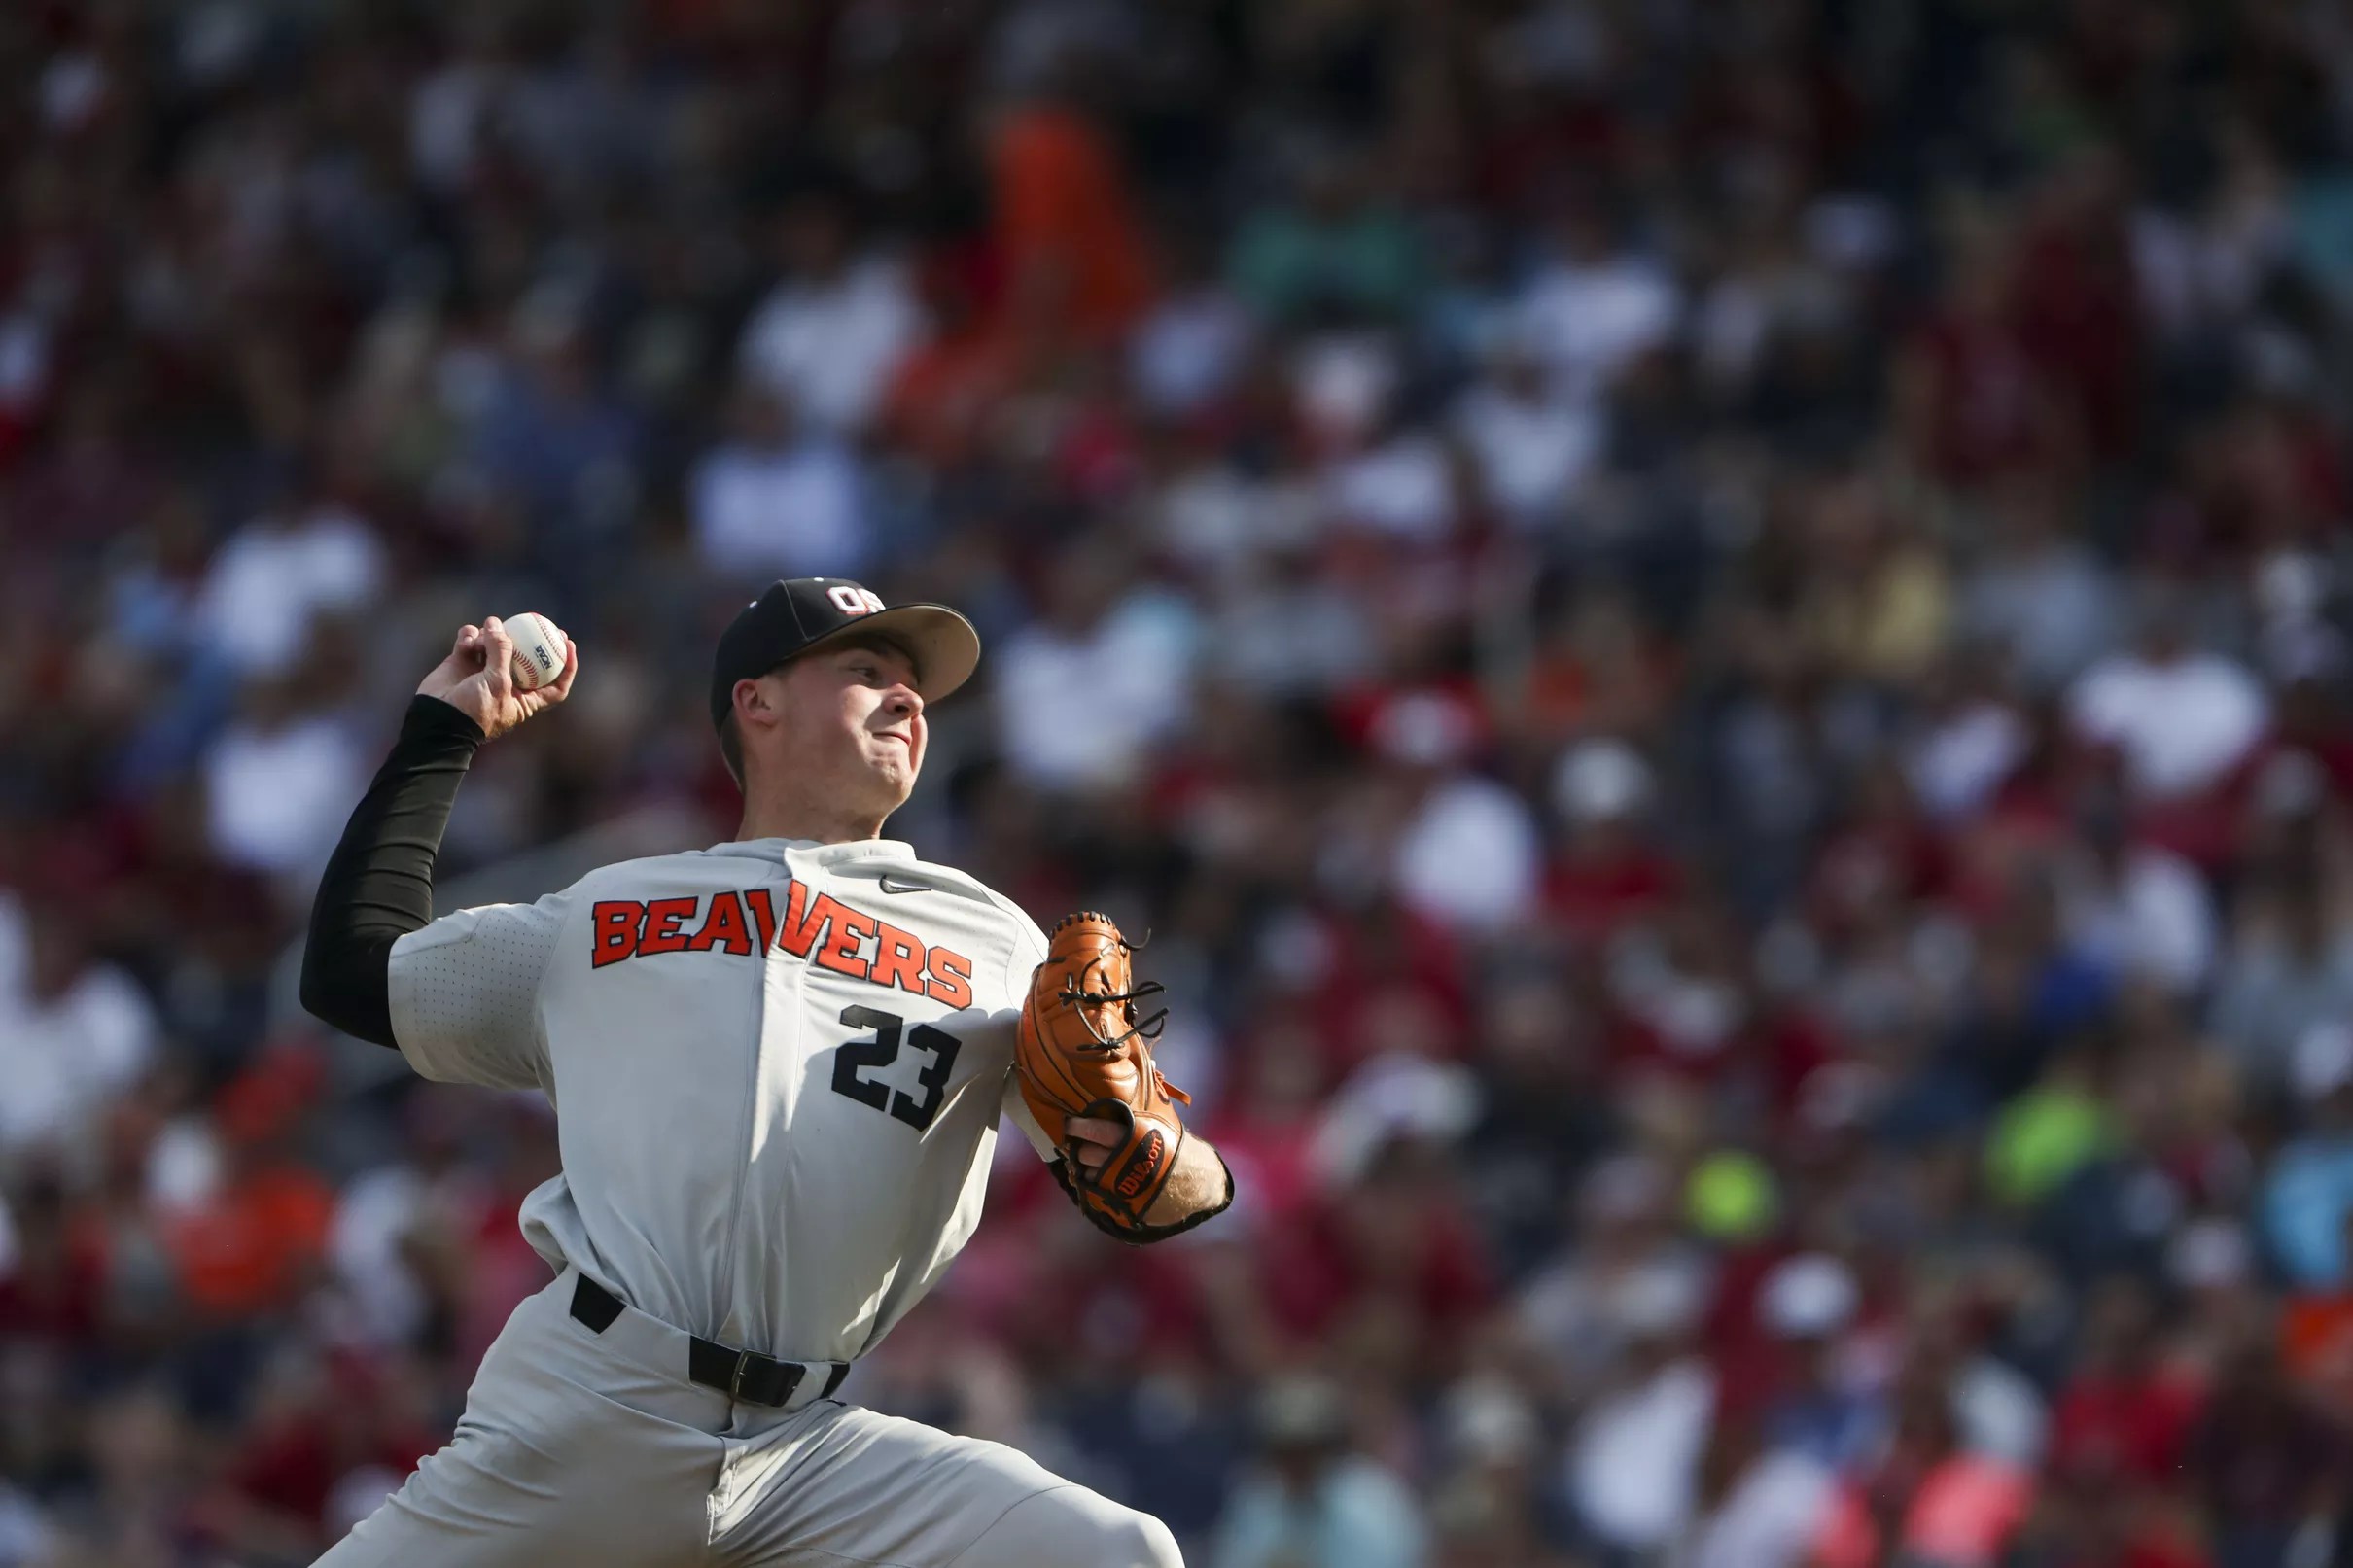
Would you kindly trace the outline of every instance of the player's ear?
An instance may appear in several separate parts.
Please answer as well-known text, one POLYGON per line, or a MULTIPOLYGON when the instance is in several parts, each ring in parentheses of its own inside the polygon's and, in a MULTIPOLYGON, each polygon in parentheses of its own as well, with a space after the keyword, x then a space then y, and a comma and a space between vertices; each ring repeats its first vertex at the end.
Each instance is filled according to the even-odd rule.
POLYGON ((771 692, 760 679, 746 678, 737 681, 732 692, 733 713, 738 724, 773 725, 777 717, 771 692))

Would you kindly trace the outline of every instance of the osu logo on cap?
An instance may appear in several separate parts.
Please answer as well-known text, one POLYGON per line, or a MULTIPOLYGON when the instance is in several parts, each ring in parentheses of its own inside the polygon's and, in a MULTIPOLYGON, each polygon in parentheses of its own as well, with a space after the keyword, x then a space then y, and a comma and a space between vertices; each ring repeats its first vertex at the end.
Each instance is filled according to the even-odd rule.
POLYGON ((844 583, 829 587, 826 591, 830 602, 844 613, 855 616, 880 611, 886 608, 880 597, 872 591, 857 585, 844 583))

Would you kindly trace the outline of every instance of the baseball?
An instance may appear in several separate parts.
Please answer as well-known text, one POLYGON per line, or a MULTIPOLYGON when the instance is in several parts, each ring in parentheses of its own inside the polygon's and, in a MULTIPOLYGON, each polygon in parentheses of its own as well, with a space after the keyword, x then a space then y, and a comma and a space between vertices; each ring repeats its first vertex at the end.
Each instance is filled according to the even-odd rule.
POLYGON ((510 668, 512 683, 518 691, 534 690, 558 679, 565 668, 567 653, 566 636, 547 617, 537 612, 526 612, 504 618, 504 627, 514 643, 510 668))

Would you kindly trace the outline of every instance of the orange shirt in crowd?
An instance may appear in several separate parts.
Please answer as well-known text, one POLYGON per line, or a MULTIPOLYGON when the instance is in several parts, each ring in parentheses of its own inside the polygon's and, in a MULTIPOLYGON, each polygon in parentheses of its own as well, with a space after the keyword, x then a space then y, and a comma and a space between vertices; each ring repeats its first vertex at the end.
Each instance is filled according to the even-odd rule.
POLYGON ((325 1245, 335 1205, 333 1192, 313 1171, 285 1164, 257 1171, 172 1223, 166 1239, 177 1266, 184 1294, 197 1308, 226 1317, 265 1312, 290 1301, 325 1245))
POLYGON ((1031 105, 1010 112, 996 131, 992 153, 999 243, 1010 282, 1007 302, 1022 326, 1070 323, 1090 338, 1108 338, 1128 326, 1146 303, 1152 286, 1144 242, 1113 154, 1105 139, 1077 113, 1049 105, 1031 105))
POLYGON ((2290 1297, 2283 1307, 2280 1334, 2283 1358, 2293 1375, 2338 1412, 2353 1415, 2353 1291, 2290 1297))

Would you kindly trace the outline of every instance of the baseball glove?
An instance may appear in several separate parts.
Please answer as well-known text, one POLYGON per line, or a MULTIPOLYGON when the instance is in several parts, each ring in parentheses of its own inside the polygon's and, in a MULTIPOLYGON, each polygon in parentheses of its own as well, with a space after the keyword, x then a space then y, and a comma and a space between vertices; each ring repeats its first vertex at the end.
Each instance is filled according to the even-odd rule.
POLYGON ((1107 1229, 1141 1236, 1150 1230, 1143 1218, 1168 1182, 1185 1134, 1175 1104, 1190 1102, 1187 1094, 1169 1085, 1153 1063, 1149 1047, 1165 1021, 1166 1008, 1146 1015, 1139 1007, 1164 989, 1157 983, 1136 984, 1131 969, 1132 948, 1109 918, 1091 911, 1065 917, 1048 935, 1048 955, 1034 972, 1019 1020, 1015 1060, 1025 1101, 1042 1130, 1063 1154, 1062 1178, 1084 1209, 1107 1229), (1126 1140, 1093 1172, 1081 1166, 1067 1134, 1068 1122, 1080 1117, 1115 1121, 1127 1129, 1126 1140))

